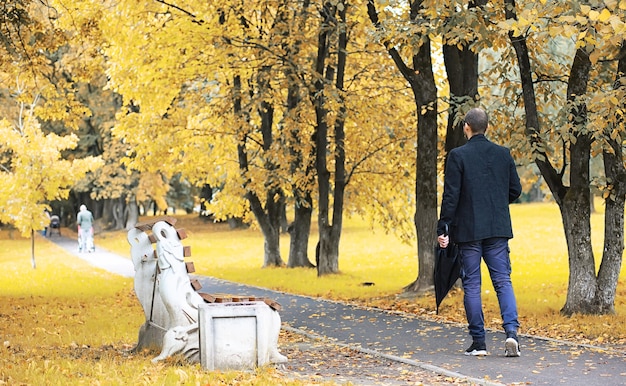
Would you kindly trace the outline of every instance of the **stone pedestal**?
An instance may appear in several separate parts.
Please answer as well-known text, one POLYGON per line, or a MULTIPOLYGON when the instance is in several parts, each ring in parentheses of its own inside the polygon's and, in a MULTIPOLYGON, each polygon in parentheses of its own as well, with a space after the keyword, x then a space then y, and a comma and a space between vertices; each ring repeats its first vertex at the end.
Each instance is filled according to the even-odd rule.
POLYGON ((202 367, 208 370, 252 370, 256 367, 264 365, 271 361, 272 340, 275 339, 273 330, 276 325, 273 314, 278 314, 269 308, 264 302, 254 301, 252 302, 241 302, 205 304, 199 307, 200 361, 202 367))
POLYGON ((208 369, 250 370, 268 363, 283 363, 288 359, 279 353, 277 345, 281 322, 279 314, 280 304, 268 299, 258 299, 247 297, 217 297, 209 294, 196 292, 202 287, 197 279, 191 280, 188 274, 196 271, 192 262, 185 262, 185 257, 190 257, 190 248, 182 245, 180 241, 186 237, 184 230, 173 228, 176 218, 166 217, 137 225, 128 232, 128 240, 131 246, 131 254, 135 270, 134 288, 143 309, 146 320, 140 329, 136 350, 147 348, 161 347, 161 353, 151 361, 157 362, 179 353, 192 363, 197 363, 202 356, 201 364, 208 369), (199 347, 201 337, 203 347, 199 347), (156 242, 156 249, 151 245, 156 242))

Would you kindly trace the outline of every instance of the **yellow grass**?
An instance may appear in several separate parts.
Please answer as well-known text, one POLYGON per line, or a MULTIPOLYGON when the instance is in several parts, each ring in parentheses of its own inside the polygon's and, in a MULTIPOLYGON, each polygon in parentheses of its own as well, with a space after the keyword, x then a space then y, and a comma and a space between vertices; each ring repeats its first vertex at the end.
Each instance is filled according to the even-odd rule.
POLYGON ((30 240, 19 239, 9 240, 5 231, 0 236, 0 322, 0 385, 174 385, 178 384, 243 385, 302 385, 303 383, 286 380, 271 367, 261 368, 256 372, 207 372, 198 365, 189 365, 176 358, 154 365, 150 361, 155 354, 142 352, 133 355, 129 351, 137 339, 138 328, 143 322, 143 313, 132 290, 132 279, 124 278, 95 268, 39 237, 36 241, 37 269, 32 269, 30 262, 30 240))
MULTIPOLYGON (((115 385, 120 384, 302 384, 285 380, 272 368, 263 368, 254 373, 208 373, 197 366, 174 362, 152 365, 152 353, 129 354, 129 350, 136 341, 138 328, 143 321, 143 314, 132 290, 132 280, 96 269, 38 236, 36 245, 37 269, 33 270, 30 264, 30 241, 1 231, 0 239, 0 384, 44 384, 48 385, 87 384, 115 385)), ((177 226, 187 229, 188 237, 183 243, 190 246, 197 273, 289 292, 357 302, 369 305, 402 310, 435 318, 433 295, 415 299, 401 299, 402 288, 417 277, 416 245, 404 245, 394 236, 369 227, 361 220, 348 220, 342 237, 339 263, 341 274, 318 278, 314 269, 260 268, 263 262, 263 239, 258 230, 230 230, 226 224, 204 224, 195 215, 180 216, 177 226), (361 286, 362 282, 374 282, 375 286, 361 286)), ((553 204, 512 205, 515 238, 511 241, 513 277, 520 310, 521 332, 574 340, 578 342, 620 346, 626 342, 626 292, 621 274, 615 306, 618 315, 564 318, 558 314, 565 301, 568 276, 566 247, 558 208, 553 204)), ((97 234, 96 244, 128 257, 129 250, 125 231, 97 234)), ((461 290, 454 290, 444 302, 440 318, 464 323, 461 290)), ((494 292, 486 276, 483 287, 486 319, 491 328, 499 328, 500 321, 494 292)), ((599 213, 592 218, 594 248, 598 260, 602 249, 603 215, 599 213)), ((281 238, 283 258, 287 258, 288 236, 281 238)), ((313 234, 308 252, 313 260, 316 238, 313 234)))
MULTIPOLYGON (((350 220, 344 230, 340 247, 340 264, 341 275, 334 275, 318 278, 315 269, 261 268, 263 264, 263 238, 258 229, 239 229, 231 230, 227 224, 204 223, 194 215, 178 216, 177 228, 184 228, 188 236, 182 243, 191 247, 192 255, 189 260, 194 262, 197 274, 211 276, 253 285, 313 296, 331 296, 337 299, 353 299, 395 294, 402 286, 411 282, 417 275, 416 246, 403 244, 393 235, 385 235, 383 231, 370 229, 362 220, 350 220), (361 286, 362 282, 375 282, 376 286, 368 287, 361 286)), ((129 256, 129 247, 125 237, 126 232, 114 232, 97 236, 96 244, 125 256, 129 256)), ((289 235, 281 235, 281 252, 284 262, 288 257, 289 235)), ((314 262, 316 237, 314 233, 310 239, 309 254, 310 260, 314 262)))
MULTIPOLYGON (((608 341, 624 344, 626 340, 626 289, 623 284, 626 277, 623 268, 619 279, 615 305, 617 315, 601 316, 585 316, 577 315, 571 318, 562 317, 559 312, 566 300, 569 271, 568 267, 567 248, 560 213, 556 204, 527 204, 511 206, 515 238, 511 242, 513 272, 512 276, 518 300, 522 322, 527 331, 545 333, 552 336, 568 338, 580 341, 602 344, 608 341)), ((592 240, 597 270, 602 257, 604 222, 604 209, 601 201, 596 201, 596 213, 592 214, 591 222, 592 228, 592 240)), ((495 301, 492 295, 492 310, 495 301)))

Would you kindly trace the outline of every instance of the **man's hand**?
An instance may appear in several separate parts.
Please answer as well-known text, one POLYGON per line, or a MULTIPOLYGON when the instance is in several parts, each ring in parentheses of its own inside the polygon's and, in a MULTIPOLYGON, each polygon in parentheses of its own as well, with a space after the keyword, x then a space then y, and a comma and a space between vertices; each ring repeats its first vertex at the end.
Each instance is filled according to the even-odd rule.
POLYGON ((442 248, 447 248, 447 247, 449 243, 449 236, 447 235, 442 235, 439 235, 437 241, 438 239, 439 246, 442 248))

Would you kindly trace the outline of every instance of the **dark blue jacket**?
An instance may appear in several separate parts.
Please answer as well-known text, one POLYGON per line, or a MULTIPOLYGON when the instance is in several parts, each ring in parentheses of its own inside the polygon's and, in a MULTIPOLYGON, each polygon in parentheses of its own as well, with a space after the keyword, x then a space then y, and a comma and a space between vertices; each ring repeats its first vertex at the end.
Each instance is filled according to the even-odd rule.
POLYGON ((521 193, 521 186, 514 161, 507 148, 492 143, 483 134, 474 134, 466 144, 450 151, 445 169, 444 190, 438 227, 438 234, 444 233, 445 223, 450 225, 451 239, 457 243, 476 241, 494 237, 513 238, 509 204, 517 199, 521 193))

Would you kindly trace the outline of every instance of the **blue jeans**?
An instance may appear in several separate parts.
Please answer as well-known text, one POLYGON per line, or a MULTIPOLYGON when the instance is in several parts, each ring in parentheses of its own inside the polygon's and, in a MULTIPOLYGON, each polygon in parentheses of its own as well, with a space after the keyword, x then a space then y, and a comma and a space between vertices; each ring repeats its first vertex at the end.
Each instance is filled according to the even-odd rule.
POLYGON ((470 334, 474 341, 485 341, 484 315, 482 310, 481 289, 481 256, 484 260, 489 271, 493 286, 496 292, 505 331, 517 331, 519 325, 516 301, 510 277, 511 271, 508 242, 508 238, 491 238, 473 242, 458 243, 463 267, 462 279, 464 292, 464 303, 470 334))

